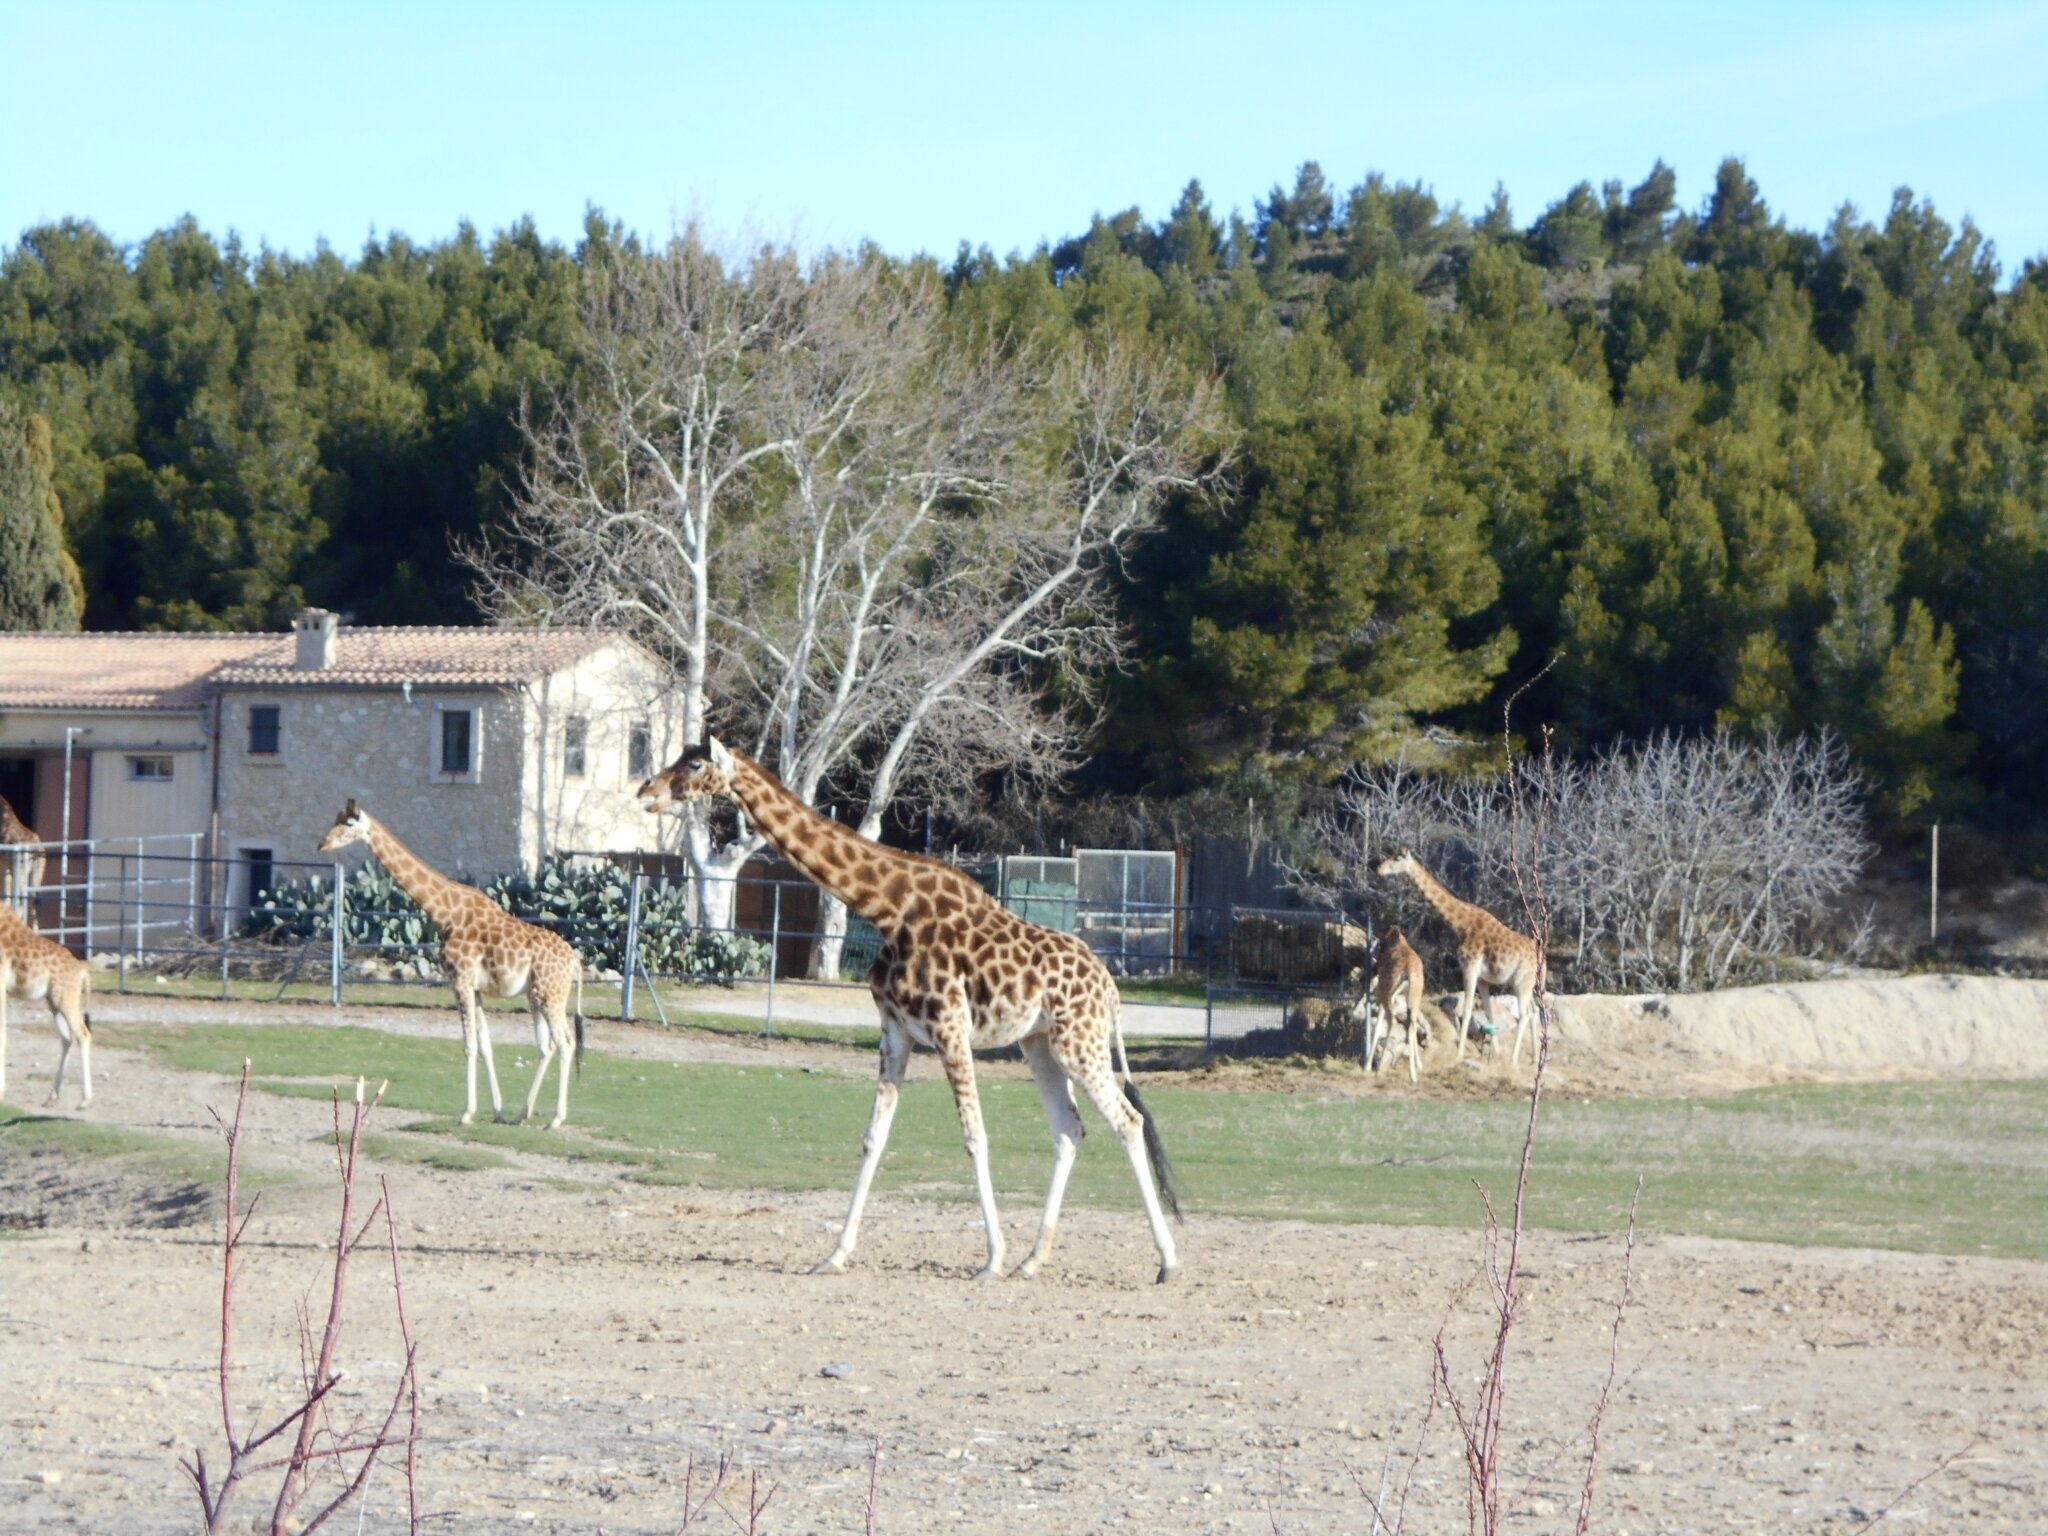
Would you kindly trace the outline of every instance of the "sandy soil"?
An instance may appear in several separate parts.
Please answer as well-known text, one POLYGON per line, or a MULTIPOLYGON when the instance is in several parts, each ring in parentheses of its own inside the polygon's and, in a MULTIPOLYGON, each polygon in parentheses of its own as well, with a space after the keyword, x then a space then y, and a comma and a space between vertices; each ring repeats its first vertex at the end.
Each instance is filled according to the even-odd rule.
MULTIPOLYGON (((974 1287, 979 1222, 968 1206, 879 1199, 851 1273, 824 1279, 802 1272, 829 1247, 842 1196, 702 1193, 559 1175, 560 1165, 538 1160, 473 1174, 390 1167, 407 1293, 428 1389, 421 1495, 452 1529, 671 1532, 680 1520, 686 1462, 728 1450, 776 1490, 764 1531, 861 1531, 872 1447, 881 1446, 876 1528, 896 1536, 939 1529, 1361 1531, 1388 1457, 1404 1476, 1439 1322, 1479 1257, 1475 1234, 1455 1231, 1189 1219, 1180 1283, 1158 1289, 1141 1220, 1128 1214, 1070 1213, 1056 1260, 1038 1280, 974 1287)), ((1907 1493, 1888 1523, 1927 1530, 2048 1530, 2048 1265, 1654 1238, 1641 1243, 1598 1494, 1601 1531, 1851 1531, 1947 1457, 1954 1465, 1907 1493)), ((197 1521, 176 1457, 218 1442, 218 1208, 211 1191, 163 1189, 98 1166, 0 1148, 0 1211, 48 1213, 49 1228, 0 1240, 0 1530, 190 1531, 197 1521)), ((1569 1530, 1623 1257, 1618 1239, 1539 1233, 1530 1240, 1531 1300, 1515 1341, 1504 1452, 1523 1500, 1512 1530, 1569 1530)), ((249 1416, 286 1398, 298 1367, 293 1308, 321 1279, 335 1220, 321 1105, 252 1097, 247 1146, 268 1167, 314 1175, 266 1194, 247 1255, 234 1390, 249 1416)), ((103 1048, 92 1119, 197 1138, 231 1085, 103 1048)), ((348 1404, 364 1409, 397 1378, 387 1282, 365 1261, 353 1293, 348 1404)), ((605 1048, 638 1055, 845 1064, 843 1051, 618 1029, 605 1048)), ((1411 1530, 1460 1528, 1464 1483, 1442 1419, 1430 1427, 1411 1493, 1411 1530)), ((39 1092, 52 1056, 46 1030, 17 1015, 8 1054, 13 1093, 39 1092)), ((1469 1383, 1482 1361, 1487 1321, 1474 1299, 1452 1309, 1447 1345, 1455 1379, 1469 1383)), ((397 1480, 379 1473, 365 1530, 401 1529, 397 1480)), ((1035 1212, 1006 1210, 1013 1258, 1029 1245, 1035 1212)), ((239 1509, 266 1518, 274 1481, 260 1479, 239 1509)), ((434 1032, 444 1021, 399 1009, 392 1026, 434 1032)), ((183 1012, 155 998, 101 1011, 183 1012)))

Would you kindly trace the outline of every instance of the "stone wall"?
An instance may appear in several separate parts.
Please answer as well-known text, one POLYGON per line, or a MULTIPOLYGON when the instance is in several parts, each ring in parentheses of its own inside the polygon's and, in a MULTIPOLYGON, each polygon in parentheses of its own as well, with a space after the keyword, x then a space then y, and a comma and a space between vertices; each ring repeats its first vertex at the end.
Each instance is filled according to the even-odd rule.
POLYGON ((279 862, 321 860, 316 846, 348 799, 356 799, 426 861, 450 875, 486 876, 524 866, 522 788, 526 752, 525 705, 512 690, 445 692, 414 689, 409 702, 397 688, 231 689, 223 695, 220 796, 223 853, 234 858, 250 847, 268 848, 279 862), (439 774, 439 711, 446 707, 474 707, 480 719, 475 772, 466 779, 439 774), (260 704, 280 708, 280 750, 271 758, 249 752, 249 711, 260 704))

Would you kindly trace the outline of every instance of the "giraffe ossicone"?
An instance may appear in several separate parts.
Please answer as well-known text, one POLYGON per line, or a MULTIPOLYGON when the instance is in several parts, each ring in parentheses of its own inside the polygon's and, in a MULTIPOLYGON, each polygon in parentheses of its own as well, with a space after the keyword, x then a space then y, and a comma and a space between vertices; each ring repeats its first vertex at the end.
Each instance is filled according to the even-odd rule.
POLYGON ((965 873, 936 860, 882 846, 817 813, 759 764, 707 733, 706 741, 639 786, 642 803, 655 814, 716 798, 736 802, 759 832, 800 870, 874 925, 884 940, 868 979, 882 1021, 877 1090, 847 1215, 834 1248, 816 1270, 839 1272, 855 1251, 865 1204, 888 1137, 913 1043, 927 1045, 939 1056, 953 1093, 987 1234, 987 1261, 976 1278, 993 1280, 1003 1272, 1004 1244, 992 1187, 973 1051, 1019 1045, 1039 1090, 1052 1133, 1054 1159, 1038 1238, 1016 1274, 1035 1276, 1051 1253, 1065 1190, 1084 1131, 1073 1093, 1077 1085, 1107 1121, 1131 1162, 1159 1259, 1158 1281, 1171 1280, 1179 1265, 1160 1195, 1180 1214, 1156 1125, 1139 1098, 1124 1049, 1116 982, 1083 940, 1027 923, 1001 906, 965 873))
POLYGON ((481 995, 526 996, 535 1033, 537 1062, 520 1121, 531 1118, 550 1065, 560 1058, 556 1112, 548 1128, 558 1128, 567 1119, 570 1066, 579 1064, 586 1030, 582 1004, 583 964, 573 948, 557 934, 517 919, 481 891, 448 878, 432 868, 351 798, 318 844, 325 854, 355 843, 365 843, 401 887, 420 906, 441 936, 442 965, 462 1015, 466 1064, 466 1106, 459 1123, 471 1124, 477 1110, 476 1067, 481 1055, 495 1119, 505 1119, 481 995), (569 1004, 572 987, 576 1001, 571 1030, 569 1004))

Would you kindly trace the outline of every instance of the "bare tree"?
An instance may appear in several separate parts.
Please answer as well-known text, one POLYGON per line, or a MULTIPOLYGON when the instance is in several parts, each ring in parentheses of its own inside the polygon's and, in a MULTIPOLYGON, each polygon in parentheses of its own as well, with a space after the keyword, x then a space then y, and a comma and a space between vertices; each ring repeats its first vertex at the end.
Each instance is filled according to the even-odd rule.
MULTIPOLYGON (((1763 974, 1800 949, 1804 931, 1853 880, 1870 852, 1860 807, 1861 786, 1840 743, 1828 736, 1754 742, 1722 734, 1688 739, 1665 736, 1603 753, 1587 763, 1556 765, 1546 786, 1550 837, 1538 848, 1512 816, 1514 792, 1534 794, 1527 760, 1493 777, 1458 779, 1416 773, 1400 762, 1354 775, 1316 831, 1329 860, 1323 889, 1362 896, 1374 851, 1411 847, 1455 888, 1494 911, 1516 907, 1516 863, 1540 873, 1550 902, 1560 959, 1579 986, 1687 990, 1763 974)), ((1371 889, 1370 904, 1410 901, 1408 894, 1371 889)))
MULTIPOLYGON (((748 744, 808 804, 829 792, 862 805, 861 829, 872 836, 902 794, 955 795, 991 768, 1057 775, 1094 717, 1087 679, 1122 656, 1105 581, 1128 542, 1154 523, 1166 496, 1203 483, 1221 436, 1213 387, 1138 343, 1118 338, 1078 342, 1066 350, 946 334, 938 284, 867 251, 804 263, 781 249, 725 260, 691 227, 657 253, 620 255, 589 275, 584 368, 556 397, 522 412, 527 473, 507 537, 470 553, 488 604, 504 619, 623 625, 673 662, 679 679, 685 740, 698 740, 715 711, 719 731, 748 744)), ((721 840, 704 819, 687 822, 682 839, 714 925, 730 915, 731 878, 762 841, 745 825, 721 840)))

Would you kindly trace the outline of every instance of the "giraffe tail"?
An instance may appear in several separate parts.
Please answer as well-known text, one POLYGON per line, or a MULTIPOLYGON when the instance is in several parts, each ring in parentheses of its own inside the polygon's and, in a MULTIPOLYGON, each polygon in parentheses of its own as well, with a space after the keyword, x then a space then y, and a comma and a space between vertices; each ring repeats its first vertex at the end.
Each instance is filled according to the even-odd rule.
POLYGON ((1144 1104, 1131 1073, 1121 1025, 1121 1006, 1118 1002, 1113 1029, 1113 1043, 1123 1081, 1123 1093, 1140 1118, 1144 1145, 1161 1200, 1178 1221, 1184 1220, 1173 1180, 1172 1170, 1155 1118, 1144 1104))
POLYGON ((586 1042, 586 1020, 583 1008, 583 991, 584 973, 582 964, 579 960, 576 973, 576 1009, 574 1018, 573 1071, 580 1078, 586 1042))
POLYGON ((79 1002, 80 1033, 84 1040, 90 1041, 92 1030, 90 1015, 88 1009, 92 987, 91 971, 87 969, 82 975, 79 1002))

